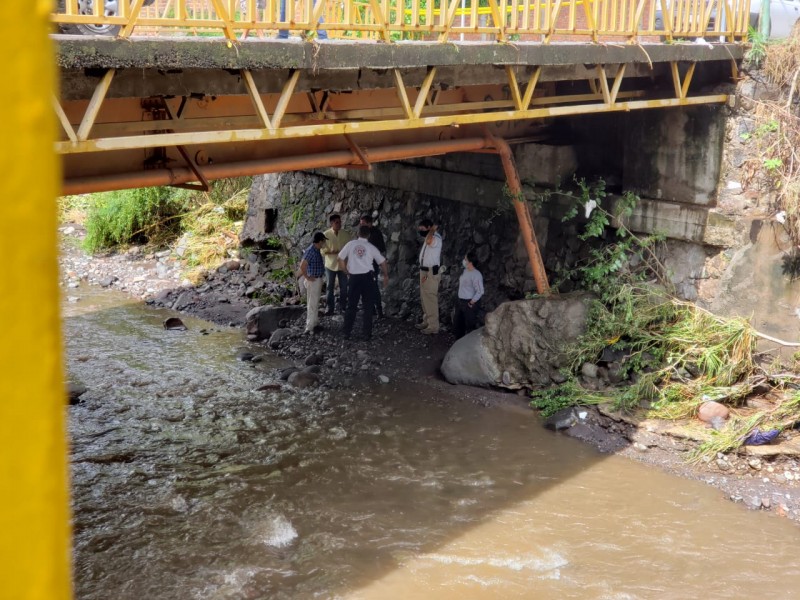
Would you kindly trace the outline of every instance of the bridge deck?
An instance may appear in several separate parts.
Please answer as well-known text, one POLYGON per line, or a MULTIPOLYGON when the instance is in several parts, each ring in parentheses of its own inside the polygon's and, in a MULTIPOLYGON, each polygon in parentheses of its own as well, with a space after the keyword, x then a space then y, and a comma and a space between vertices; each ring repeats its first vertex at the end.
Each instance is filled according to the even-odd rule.
POLYGON ((368 167, 371 162, 407 156, 442 153, 441 143, 493 136, 530 139, 541 135, 549 119, 573 115, 726 102, 720 85, 731 81, 743 52, 739 44, 644 44, 528 43, 508 44, 470 42, 451 44, 416 42, 390 44, 338 41, 308 43, 299 41, 251 40, 236 43, 217 38, 144 38, 125 40, 56 36, 63 92, 57 106, 63 137, 55 146, 63 156, 66 193, 134 186, 204 181, 218 177, 322 166, 368 167))

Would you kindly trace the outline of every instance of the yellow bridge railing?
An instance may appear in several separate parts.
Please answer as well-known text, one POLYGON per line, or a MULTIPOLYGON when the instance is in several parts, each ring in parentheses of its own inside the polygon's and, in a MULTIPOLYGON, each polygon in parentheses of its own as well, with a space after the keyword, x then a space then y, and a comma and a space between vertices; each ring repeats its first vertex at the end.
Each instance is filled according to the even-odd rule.
POLYGON ((77 27, 91 32, 94 27, 124 37, 132 35, 221 35, 234 39, 283 31, 297 32, 306 37, 323 36, 390 41, 419 40, 444 42, 459 39, 494 39, 500 41, 630 41, 649 40, 653 41, 700 37, 738 41, 746 39, 750 16, 750 0, 154 0, 133 0, 113 2, 106 0, 61 0, 51 20, 64 30, 77 27))

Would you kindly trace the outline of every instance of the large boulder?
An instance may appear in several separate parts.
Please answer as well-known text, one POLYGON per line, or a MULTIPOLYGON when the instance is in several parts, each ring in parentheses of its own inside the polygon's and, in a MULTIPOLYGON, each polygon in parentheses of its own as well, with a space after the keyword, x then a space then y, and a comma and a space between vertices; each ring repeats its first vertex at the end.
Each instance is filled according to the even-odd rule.
POLYGON ((305 306, 298 305, 296 306, 265 306, 257 307, 248 312, 245 318, 245 327, 248 338, 255 340, 266 339, 287 323, 305 314, 307 310, 305 306))
POLYGON ((499 386, 514 389, 535 386, 548 386, 564 380, 559 370, 568 363, 564 352, 569 344, 577 340, 584 331, 591 296, 584 294, 568 294, 503 303, 494 311, 487 315, 485 327, 472 332, 455 343, 446 355, 441 368, 443 374, 449 383, 483 386, 499 386))

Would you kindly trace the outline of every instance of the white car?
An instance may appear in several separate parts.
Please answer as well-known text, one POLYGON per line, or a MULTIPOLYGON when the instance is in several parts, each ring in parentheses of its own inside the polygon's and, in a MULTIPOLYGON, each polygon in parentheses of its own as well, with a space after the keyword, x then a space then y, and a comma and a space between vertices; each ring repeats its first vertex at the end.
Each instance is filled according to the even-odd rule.
MULTIPOLYGON (((771 26, 769 38, 785 38, 789 36, 794 26, 800 17, 800 0, 770 0, 770 16, 771 26)), ((755 28, 758 28, 758 22, 761 10, 761 0, 751 0, 750 15, 750 25, 755 28)))
MULTIPOLYGON (((61 32, 71 34, 102 35, 109 36, 118 34, 121 28, 121 26, 105 24, 62 24, 59 28, 61 32)), ((118 0, 78 0, 78 12, 82 15, 94 15, 94 2, 105 2, 102 11, 105 16, 116 16, 118 13, 118 0)), ((65 13, 65 5, 64 0, 59 0, 58 7, 61 14, 65 13)), ((153 4, 156 0, 145 0, 142 6, 147 6, 153 4)))

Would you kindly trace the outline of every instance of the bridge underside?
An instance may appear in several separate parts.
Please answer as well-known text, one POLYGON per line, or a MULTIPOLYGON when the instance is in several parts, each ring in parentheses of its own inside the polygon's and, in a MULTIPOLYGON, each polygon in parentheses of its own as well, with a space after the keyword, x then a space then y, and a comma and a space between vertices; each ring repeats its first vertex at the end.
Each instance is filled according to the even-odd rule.
POLYGON ((582 44, 411 43, 394 45, 336 42, 314 44, 295 41, 254 40, 241 43, 204 39, 134 39, 127 41, 56 36, 61 80, 61 97, 53 102, 61 124, 62 139, 55 144, 63 160, 64 194, 156 185, 203 185, 216 178, 320 167, 368 168, 375 162, 485 148, 491 136, 520 141, 547 140, 555 117, 725 102, 743 50, 736 44, 612 45, 582 44))

